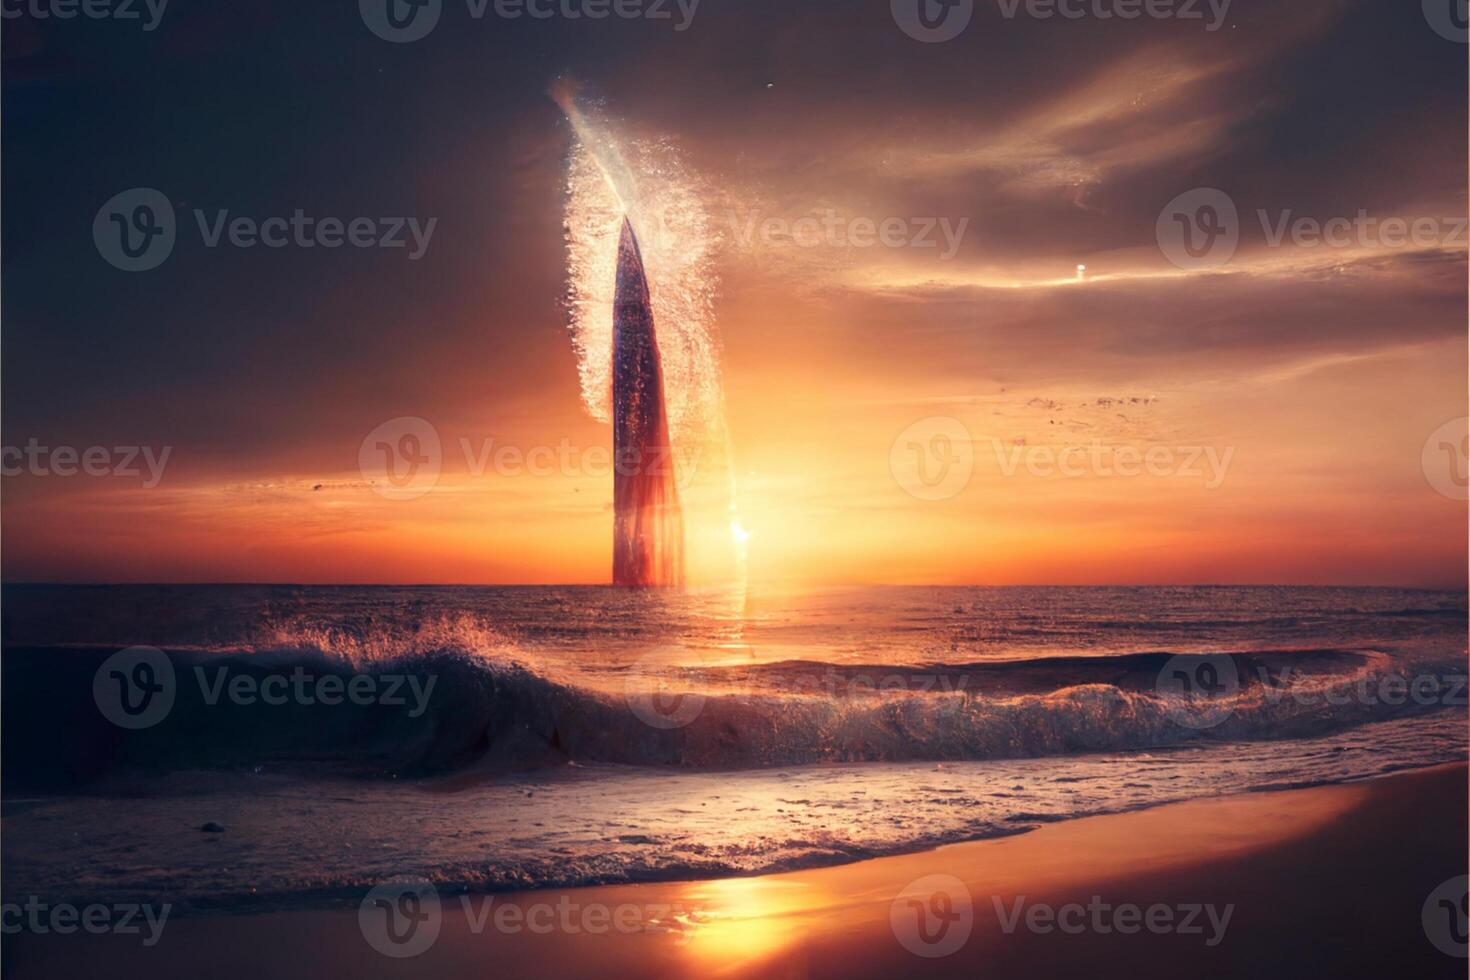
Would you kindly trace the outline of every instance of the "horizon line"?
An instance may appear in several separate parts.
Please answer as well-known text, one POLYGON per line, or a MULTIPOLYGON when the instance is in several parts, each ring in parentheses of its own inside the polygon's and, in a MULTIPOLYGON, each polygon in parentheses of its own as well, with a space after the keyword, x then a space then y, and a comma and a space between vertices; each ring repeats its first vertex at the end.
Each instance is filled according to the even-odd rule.
POLYGON ((869 588, 964 588, 987 589, 1054 588, 1093 589, 1126 588, 1218 588, 1255 589, 1268 588, 1405 590, 1470 594, 1470 585, 1433 585, 1254 582, 1133 582, 1087 583, 1048 582, 1000 583, 829 582, 823 583, 773 580, 761 583, 715 583, 677 588, 620 586, 610 582, 327 582, 247 581, 82 581, 38 580, 12 581, 0 580, 0 587, 66 587, 89 588, 120 587, 186 587, 219 588, 227 587, 320 588, 553 588, 622 589, 632 592, 693 592, 757 587, 761 586, 816 589, 869 588))

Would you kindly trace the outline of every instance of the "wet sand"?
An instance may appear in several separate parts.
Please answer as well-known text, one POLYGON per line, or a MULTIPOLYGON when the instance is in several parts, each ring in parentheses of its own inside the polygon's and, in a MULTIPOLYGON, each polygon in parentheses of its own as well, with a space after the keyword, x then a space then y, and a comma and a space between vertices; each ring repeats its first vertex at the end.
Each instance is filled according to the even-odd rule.
MULTIPOLYGON (((420 955, 397 960, 377 952, 365 938, 355 909, 173 919, 151 949, 137 935, 5 935, 4 974, 18 978, 101 976, 137 978, 258 977, 623 977, 888 978, 923 976, 978 978, 1123 977, 1465 977, 1467 964, 1436 949, 1425 930, 1421 910, 1436 886, 1467 871, 1467 772, 1463 763, 1350 785, 1243 795, 1053 824, 1027 834, 843 866, 746 879, 616 886, 484 896, 441 896, 438 935, 420 955), (911 883, 936 875, 949 876, 907 895, 911 883)), ((403 945, 387 947, 405 952, 431 932, 426 925, 403 945)))

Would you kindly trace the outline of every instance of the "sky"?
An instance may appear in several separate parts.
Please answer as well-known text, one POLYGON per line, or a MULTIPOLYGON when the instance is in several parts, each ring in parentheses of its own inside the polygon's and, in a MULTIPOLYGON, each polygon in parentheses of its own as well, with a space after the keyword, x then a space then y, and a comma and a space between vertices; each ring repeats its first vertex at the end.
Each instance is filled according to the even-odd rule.
POLYGON ((708 302, 723 406, 720 430, 689 441, 690 558, 695 583, 1276 583, 1464 587, 1467 573, 1466 52, 1417 2, 1233 0, 1221 16, 1108 18, 1112 0, 1041 18, 1032 4, 975 0, 972 19, 950 40, 919 40, 900 0, 707 0, 653 17, 507 17, 449 0, 426 37, 398 43, 379 36, 357 4, 169 2, 156 20, 59 19, 8 3, 3 35, 3 491, 0 572, 8 582, 603 583, 611 577, 610 429, 585 407, 570 327, 566 208, 574 133, 548 91, 567 83, 638 160, 673 162, 696 196, 709 260, 693 289, 708 302), (135 188, 155 189, 175 213, 174 246, 154 269, 125 271, 105 244, 112 213, 128 222, 135 188), (302 216, 359 225, 364 247, 285 244, 252 246, 251 226, 302 216), (394 488, 371 469, 378 442, 423 454, 434 476, 394 488))

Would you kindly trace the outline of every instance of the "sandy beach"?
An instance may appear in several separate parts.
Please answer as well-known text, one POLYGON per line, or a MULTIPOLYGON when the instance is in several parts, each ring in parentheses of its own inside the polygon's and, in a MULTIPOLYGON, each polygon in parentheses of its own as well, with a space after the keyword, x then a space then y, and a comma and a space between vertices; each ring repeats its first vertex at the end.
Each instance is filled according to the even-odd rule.
POLYGON ((373 917, 342 909, 174 919, 148 948, 139 935, 7 935, 5 973, 16 978, 99 975, 147 978, 198 977, 202 964, 217 977, 436 976, 538 975, 568 977, 1017 977, 1078 975, 1102 962, 1113 974, 1137 977, 1197 976, 1463 977, 1466 963, 1435 948, 1420 915, 1435 887, 1467 871, 1467 767, 1452 765, 1355 784, 1240 795, 1054 824, 1026 834, 830 868, 751 878, 528 892, 490 896, 440 895, 438 914, 406 942, 385 944, 404 959, 378 953, 385 940, 373 917))

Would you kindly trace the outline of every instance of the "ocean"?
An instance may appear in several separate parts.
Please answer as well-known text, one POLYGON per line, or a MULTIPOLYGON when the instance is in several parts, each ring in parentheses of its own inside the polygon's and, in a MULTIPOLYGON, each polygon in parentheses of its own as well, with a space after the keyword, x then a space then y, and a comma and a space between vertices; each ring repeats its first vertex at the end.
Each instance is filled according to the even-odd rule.
POLYGON ((5 586, 3 593, 3 892, 58 903, 170 902, 180 915, 356 904, 366 890, 392 877, 426 878, 446 893, 755 874, 911 851, 959 841, 1026 832, 1040 824, 1206 796, 1355 780, 1467 758, 1465 594, 1397 589, 1257 587, 1023 588, 914 587, 672 592, 580 587, 5 586))

